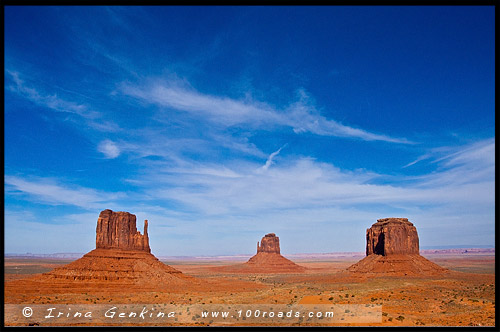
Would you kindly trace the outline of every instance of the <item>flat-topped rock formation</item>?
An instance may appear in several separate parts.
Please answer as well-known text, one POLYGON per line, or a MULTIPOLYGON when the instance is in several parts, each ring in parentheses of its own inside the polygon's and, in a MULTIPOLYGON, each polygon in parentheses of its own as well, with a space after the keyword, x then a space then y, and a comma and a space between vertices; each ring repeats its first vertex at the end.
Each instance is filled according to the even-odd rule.
POLYGON ((378 275, 406 276, 404 275, 419 276, 439 275, 449 271, 419 255, 419 240, 416 228, 407 218, 386 218, 380 219, 366 231, 366 257, 347 269, 350 273, 374 276, 378 275))
POLYGON ((144 235, 137 231, 136 224, 136 216, 127 212, 114 212, 110 210, 105 210, 100 213, 97 223, 96 234, 96 248, 75 261, 44 274, 40 277, 40 281, 79 281, 102 282, 120 282, 138 284, 159 284, 181 283, 193 278, 184 275, 179 271, 159 261, 155 256, 150 253, 149 240, 147 231, 148 221, 144 222, 144 235))
POLYGON ((279 238, 273 233, 269 233, 264 236, 260 242, 257 242, 257 253, 249 259, 246 263, 229 266, 214 268, 214 270, 219 271, 238 273, 296 273, 305 272, 306 268, 296 264, 290 260, 282 256, 280 252, 279 238))
POLYGON ((383 219, 379 219, 371 228, 367 229, 366 234, 367 245, 366 246, 366 255, 374 254, 386 256, 397 254, 419 254, 419 241, 417 231, 414 225, 405 218, 387 218, 383 219))
POLYGON ((257 242, 257 254, 261 252, 273 253, 280 254, 280 250, 279 239, 274 233, 269 233, 264 236, 259 245, 259 242, 257 242))
POLYGON ((147 231, 148 223, 147 219, 144 222, 144 234, 141 234, 136 227, 136 216, 127 212, 113 212, 112 210, 106 209, 100 213, 97 223, 96 232, 96 249, 113 249, 136 250, 151 252, 149 245, 149 240, 147 231))

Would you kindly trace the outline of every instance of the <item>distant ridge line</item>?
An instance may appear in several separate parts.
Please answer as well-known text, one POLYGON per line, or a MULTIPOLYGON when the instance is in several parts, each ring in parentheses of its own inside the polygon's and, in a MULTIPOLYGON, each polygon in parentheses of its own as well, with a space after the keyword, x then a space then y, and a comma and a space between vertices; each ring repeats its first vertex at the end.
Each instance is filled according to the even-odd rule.
MULTIPOLYGON (((218 259, 225 260, 245 260, 252 256, 251 254, 236 254, 234 255, 194 255, 190 256, 186 255, 173 256, 161 255, 157 255, 158 258, 162 260, 214 260, 218 259)), ((464 248, 432 249, 426 249, 420 250, 420 254, 447 254, 445 253, 456 254, 495 253, 495 247, 489 247, 482 248, 472 247, 462 247, 464 248)), ((3 257, 14 258, 74 258, 76 259, 82 257, 85 253, 53 253, 49 254, 19 253, 6 253, 3 257)), ((319 253, 305 253, 285 254, 282 256, 293 258, 332 258, 346 256, 364 256, 365 252, 341 252, 319 253)))

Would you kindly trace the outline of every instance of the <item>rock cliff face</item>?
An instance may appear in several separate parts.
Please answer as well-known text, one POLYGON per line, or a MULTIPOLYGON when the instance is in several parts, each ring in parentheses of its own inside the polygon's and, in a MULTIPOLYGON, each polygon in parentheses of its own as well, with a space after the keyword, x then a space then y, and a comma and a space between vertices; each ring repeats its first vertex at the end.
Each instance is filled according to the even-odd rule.
POLYGON ((405 218, 387 218, 383 219, 379 219, 371 228, 367 229, 366 234, 367 245, 366 246, 366 255, 374 254, 386 256, 397 254, 419 254, 419 241, 417 231, 414 225, 405 218))
POLYGON ((261 241, 259 246, 259 242, 257 242, 257 253, 263 252, 270 253, 275 253, 280 254, 279 237, 278 237, 273 233, 269 233, 264 236, 261 241))
POLYGON ((147 234, 148 221, 145 219, 144 226, 144 234, 141 234, 136 227, 136 216, 127 212, 113 212, 112 210, 106 209, 100 213, 97 223, 96 232, 96 249, 112 249, 135 250, 150 252, 148 233, 147 234))

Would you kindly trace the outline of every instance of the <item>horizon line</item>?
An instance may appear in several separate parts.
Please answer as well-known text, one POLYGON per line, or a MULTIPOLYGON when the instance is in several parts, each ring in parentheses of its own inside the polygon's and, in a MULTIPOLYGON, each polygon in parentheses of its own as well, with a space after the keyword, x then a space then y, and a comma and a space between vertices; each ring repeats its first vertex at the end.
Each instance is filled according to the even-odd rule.
MULTIPOLYGON (((420 247, 420 250, 441 250, 462 249, 466 250, 471 249, 495 249, 495 245, 472 245, 468 246, 424 246, 420 247)), ((252 256, 256 253, 237 253, 235 254, 216 254, 208 255, 196 254, 178 255, 174 255, 156 254, 156 256, 161 257, 224 257, 247 256, 252 256)), ((8 252, 3 254, 5 256, 39 256, 62 255, 83 255, 88 252, 63 252, 41 253, 36 253, 28 252, 22 253, 8 252)), ((289 253, 285 254, 281 253, 283 256, 290 255, 318 255, 354 253, 365 253, 364 249, 363 251, 342 251, 320 252, 309 252, 289 253)))

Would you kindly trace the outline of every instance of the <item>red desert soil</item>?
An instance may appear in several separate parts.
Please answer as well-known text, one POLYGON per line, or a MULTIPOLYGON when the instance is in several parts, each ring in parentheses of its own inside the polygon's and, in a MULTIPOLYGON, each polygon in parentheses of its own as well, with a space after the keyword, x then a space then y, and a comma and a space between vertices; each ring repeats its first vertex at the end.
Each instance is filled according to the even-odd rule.
MULTIPOLYGON (((367 257, 355 264, 360 255, 316 260, 312 256, 298 265, 280 255, 279 240, 273 233, 267 234, 257 246, 257 254, 244 264, 229 262, 169 262, 168 266, 150 253, 146 220, 143 234, 136 230, 136 217, 130 213, 105 210, 99 216, 96 232, 96 249, 74 261, 29 260, 5 258, 4 304, 216 304, 245 305, 258 304, 266 305, 289 304, 377 304, 382 306, 381 322, 368 324, 372 326, 495 326, 495 293, 494 252, 477 260, 477 254, 449 255, 441 261, 447 269, 438 266, 419 255, 418 238, 415 227, 404 218, 381 219, 367 231, 367 257), (467 269, 486 273, 464 273, 467 269), (26 277, 18 279, 12 275, 26 277), (59 266, 47 272, 54 265, 59 266)), ((190 322, 181 324, 173 322, 143 323, 138 325, 211 325, 210 321, 202 323, 190 322)), ((279 325, 278 321, 253 325, 279 325)), ((63 325, 91 325, 87 322, 63 325)), ((57 325, 51 322, 37 322, 38 324, 57 325)), ((342 323, 330 323, 330 325, 357 325, 342 323)), ((30 323, 21 322, 10 325, 26 325, 30 323)), ((301 325, 299 320, 291 325, 301 325)), ((236 325, 252 325, 239 322, 236 325)))
MULTIPOLYGON (((422 277, 409 276, 403 277, 380 277, 370 278, 342 275, 336 272, 344 270, 357 261, 356 257, 345 257, 328 260, 316 260, 312 258, 297 262, 308 269, 305 273, 283 274, 256 273, 250 274, 214 272, 212 267, 234 263, 230 261, 207 262, 195 261, 191 262, 169 261, 171 267, 198 281, 187 286, 171 285, 128 284, 111 282, 74 282, 46 283, 30 278, 35 274, 23 274, 28 279, 8 281, 18 266, 26 268, 27 263, 21 259, 5 259, 6 272, 5 303, 52 303, 103 303, 169 303, 176 304, 213 303, 236 304, 248 303, 277 304, 304 303, 365 304, 370 303, 382 305, 382 323, 370 325, 373 326, 495 326, 495 294, 494 255, 480 255, 470 254, 444 255, 434 254, 427 257, 449 268, 450 272, 440 276, 422 277), (469 273, 457 272, 472 269, 489 273, 469 273)), ((52 264, 50 260, 31 261, 33 270, 44 264, 52 264)), ((63 264, 58 260, 57 265, 63 264)))

